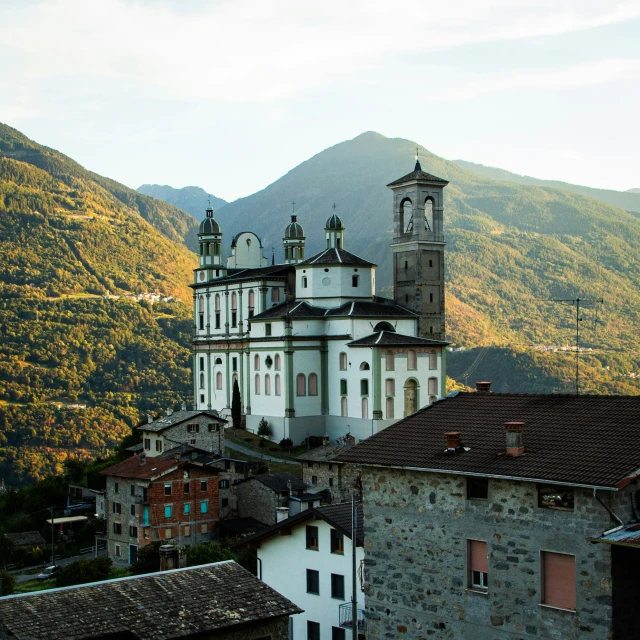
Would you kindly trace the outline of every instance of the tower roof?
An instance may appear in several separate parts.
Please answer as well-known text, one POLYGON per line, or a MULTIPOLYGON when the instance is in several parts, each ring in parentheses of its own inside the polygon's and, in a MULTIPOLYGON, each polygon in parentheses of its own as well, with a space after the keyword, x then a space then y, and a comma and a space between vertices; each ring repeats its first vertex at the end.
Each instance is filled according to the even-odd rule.
POLYGON ((291 223, 286 227, 284 237, 286 239, 304 238, 304 230, 301 225, 297 221, 297 216, 292 214, 291 219, 291 223))
POLYGON ((214 212, 212 208, 208 207, 206 211, 206 215, 205 219, 201 222, 199 230, 199 235, 205 235, 216 234, 220 233, 220 229, 219 225, 213 216, 214 212))
POLYGON ((344 224, 340 218, 335 212, 331 216, 326 222, 325 229, 339 229, 344 230, 344 224))
POLYGON ((411 182, 425 182, 436 183, 444 186, 448 184, 448 181, 423 171, 420 164, 419 160, 416 160, 416 164, 414 170, 408 174, 388 184, 387 186, 391 187, 411 182))

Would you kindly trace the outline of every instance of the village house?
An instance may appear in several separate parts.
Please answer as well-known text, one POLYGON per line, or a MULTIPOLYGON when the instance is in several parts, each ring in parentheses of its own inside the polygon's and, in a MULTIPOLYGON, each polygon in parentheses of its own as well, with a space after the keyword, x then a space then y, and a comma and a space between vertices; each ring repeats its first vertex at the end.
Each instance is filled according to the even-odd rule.
POLYGON ((179 457, 148 457, 143 454, 133 456, 100 472, 106 477, 105 509, 107 516, 107 542, 108 556, 115 561, 133 563, 137 560, 138 548, 158 540, 177 540, 180 546, 194 544, 211 540, 219 514, 218 469, 197 464, 179 457))
POLYGON ((640 397, 492 394, 484 382, 477 393, 454 393, 340 454, 339 461, 358 465, 362 473, 365 530, 367 638, 374 640, 391 637, 485 640, 513 638, 604 639, 625 640, 638 637, 635 607, 639 594, 637 579, 640 557, 638 478, 640 471, 640 397))
MULTIPOLYGON (((352 503, 344 503, 309 509, 276 524, 235 544, 234 549, 254 549, 259 561, 259 576, 265 583, 297 604, 304 611, 292 619, 292 638, 314 640, 344 640, 351 638, 352 608, 351 602, 352 586, 352 503)), ((357 504, 356 550, 358 617, 358 636, 361 640, 365 634, 362 570, 364 560, 362 506, 357 504)))
POLYGON ((0 640, 155 640, 159 639, 230 640, 289 640, 289 617, 301 613, 300 608, 234 562, 226 561, 213 564, 116 579, 92 584, 61 588, 0 598, 0 640))

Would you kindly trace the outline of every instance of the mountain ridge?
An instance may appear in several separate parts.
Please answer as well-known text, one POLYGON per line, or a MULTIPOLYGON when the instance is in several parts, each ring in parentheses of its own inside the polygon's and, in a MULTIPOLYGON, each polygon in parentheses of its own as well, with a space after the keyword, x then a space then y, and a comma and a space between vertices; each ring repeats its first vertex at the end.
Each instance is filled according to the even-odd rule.
POLYGON ((175 206, 191 215, 197 222, 201 219, 205 210, 210 205, 216 212, 227 204, 227 201, 212 194, 208 193, 202 188, 195 186, 187 186, 180 188, 174 188, 169 185, 149 184, 143 184, 135 190, 150 197, 164 201, 175 206))

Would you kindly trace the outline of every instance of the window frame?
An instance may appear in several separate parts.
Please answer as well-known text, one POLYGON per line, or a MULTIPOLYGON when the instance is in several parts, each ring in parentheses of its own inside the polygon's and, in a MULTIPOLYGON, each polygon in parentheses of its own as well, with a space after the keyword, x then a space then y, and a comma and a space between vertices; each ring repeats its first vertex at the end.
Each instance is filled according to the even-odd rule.
POLYGON ((467 584, 469 589, 485 593, 488 593, 488 555, 489 553, 487 541, 474 539, 467 539, 467 584), (472 547, 474 543, 484 545, 486 557, 484 559, 487 571, 481 571, 480 568, 474 568, 472 547))
POLYGON ((330 583, 331 585, 331 598, 339 599, 344 602, 346 593, 345 586, 345 578, 344 574, 337 574, 331 573, 330 583), (340 578, 341 580, 341 590, 340 587, 340 578))
POLYGON ((344 534, 336 529, 332 528, 330 530, 330 553, 338 555, 344 555, 344 534))
POLYGON ((306 549, 310 550, 319 551, 319 530, 317 526, 307 525, 305 529, 305 535, 306 549), (315 545, 311 544, 315 539, 315 545))
POLYGON ((320 595, 320 572, 317 570, 306 568, 306 593, 313 595, 320 595))
POLYGON ((467 500, 478 501, 488 501, 488 478, 484 478, 472 476, 468 476, 466 480, 467 480, 467 500), (484 496, 478 495, 471 495, 474 493, 473 488, 474 484, 476 487, 480 484, 484 485, 485 491, 481 491, 477 493, 484 493, 484 496))
POLYGON ((541 549, 540 552, 540 606, 547 607, 566 611, 577 612, 577 587, 576 564, 576 555, 574 554, 541 549), (547 574, 546 555, 564 556, 573 558, 573 607, 569 607, 547 601, 547 589, 546 582, 548 581, 547 574))

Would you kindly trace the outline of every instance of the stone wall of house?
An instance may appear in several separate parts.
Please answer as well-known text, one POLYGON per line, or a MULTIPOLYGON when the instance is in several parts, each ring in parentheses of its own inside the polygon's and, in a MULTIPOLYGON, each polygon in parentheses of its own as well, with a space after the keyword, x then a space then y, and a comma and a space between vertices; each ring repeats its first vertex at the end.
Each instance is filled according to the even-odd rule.
POLYGON ((277 493, 273 491, 262 483, 255 479, 250 479, 246 481, 241 482, 234 487, 237 503, 237 513, 239 518, 248 517, 252 517, 266 524, 275 524, 276 520, 276 508, 280 505, 277 493))
POLYGON ((356 483, 359 473, 352 464, 342 464, 326 462, 316 462, 306 461, 302 462, 303 476, 303 481, 311 487, 329 488, 331 490, 333 503, 341 503, 351 500, 352 489, 357 488, 356 483))
MULTIPOLYGON (((488 500, 468 500, 465 477, 423 472, 366 468, 363 474, 365 524, 367 640, 393 637, 484 640, 506 638, 611 639, 612 591, 610 546, 588 543, 584 537, 615 525, 606 510, 594 499, 591 490, 575 489, 575 506, 573 512, 539 508, 536 483, 489 479, 488 500), (576 612, 541 605, 541 550, 573 554, 576 558, 576 612), (486 541, 488 545, 488 592, 470 590, 467 555, 469 539, 486 541)), ((630 486, 616 495, 603 491, 598 493, 625 523, 631 518, 630 486)))
POLYGON ((202 414, 159 432, 151 431, 145 431, 145 425, 141 426, 143 449, 148 456, 155 456, 182 444, 192 445, 204 450, 221 455, 224 455, 224 430, 225 424, 206 414, 202 414), (158 438, 162 439, 162 450, 158 451, 154 443, 158 438), (197 432, 195 426, 197 424, 197 432))

